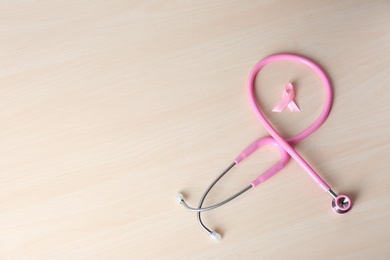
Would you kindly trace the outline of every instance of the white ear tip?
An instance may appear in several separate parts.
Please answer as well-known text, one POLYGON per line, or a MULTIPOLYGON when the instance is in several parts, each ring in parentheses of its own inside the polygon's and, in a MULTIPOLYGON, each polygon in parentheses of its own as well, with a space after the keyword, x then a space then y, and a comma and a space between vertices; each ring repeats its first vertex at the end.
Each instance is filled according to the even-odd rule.
POLYGON ((184 197, 181 193, 177 193, 176 196, 176 198, 177 202, 181 203, 182 202, 184 197))
POLYGON ((220 242, 222 238, 221 235, 215 232, 212 232, 210 235, 211 238, 216 242, 220 242))

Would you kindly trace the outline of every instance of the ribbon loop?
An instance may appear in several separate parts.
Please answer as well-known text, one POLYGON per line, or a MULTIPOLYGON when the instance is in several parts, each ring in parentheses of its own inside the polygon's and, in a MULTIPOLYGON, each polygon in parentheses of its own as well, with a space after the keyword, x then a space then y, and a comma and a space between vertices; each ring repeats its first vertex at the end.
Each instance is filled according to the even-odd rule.
POLYGON ((275 112, 281 112, 287 107, 289 108, 291 112, 300 112, 300 110, 296 104, 293 100, 295 96, 295 91, 294 93, 293 85, 290 83, 288 83, 285 87, 285 88, 282 95, 282 99, 275 107, 272 111, 275 112))

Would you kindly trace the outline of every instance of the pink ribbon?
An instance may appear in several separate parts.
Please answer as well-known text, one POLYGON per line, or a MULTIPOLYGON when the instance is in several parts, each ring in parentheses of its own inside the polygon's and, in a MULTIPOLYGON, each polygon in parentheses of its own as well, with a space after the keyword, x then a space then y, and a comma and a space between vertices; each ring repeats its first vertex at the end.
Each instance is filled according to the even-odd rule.
POLYGON ((280 112, 282 111, 288 106, 291 112, 299 112, 300 110, 296 104, 293 100, 295 96, 295 93, 293 87, 291 83, 288 83, 285 87, 284 91, 283 92, 282 99, 275 107, 272 111, 275 112, 280 112))

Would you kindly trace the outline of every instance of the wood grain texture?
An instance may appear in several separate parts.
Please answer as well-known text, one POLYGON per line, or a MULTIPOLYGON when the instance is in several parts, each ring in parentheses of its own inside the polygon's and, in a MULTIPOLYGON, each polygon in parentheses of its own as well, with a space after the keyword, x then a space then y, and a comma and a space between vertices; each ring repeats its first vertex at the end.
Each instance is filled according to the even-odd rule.
MULTIPOLYGON (((153 1, 22 1, 0 1, 0 259, 9 259, 335 259, 390 258, 390 129, 390 1, 153 1), (295 148, 337 192, 350 195, 354 202, 353 210, 345 216, 335 215, 330 208, 330 197, 322 192, 293 161, 270 181, 217 210, 204 214, 204 222, 224 235, 222 243, 215 245, 197 225, 195 216, 175 203, 174 196, 179 191, 185 193, 190 204, 194 206, 206 187, 248 144, 267 134, 250 109, 245 90, 246 78, 255 63, 268 55, 285 52, 301 54, 319 63, 331 78, 335 97, 332 111, 324 125, 295 148)), ((304 67, 289 63, 278 63, 268 67, 257 80, 259 101, 267 112, 278 101, 284 82, 293 81, 297 87, 296 101, 302 113, 266 113, 285 137, 293 135, 316 119, 323 103, 323 91, 317 77, 304 67)), ((206 204, 213 204, 246 185, 277 160, 277 152, 265 147, 238 167, 211 192, 206 204)))

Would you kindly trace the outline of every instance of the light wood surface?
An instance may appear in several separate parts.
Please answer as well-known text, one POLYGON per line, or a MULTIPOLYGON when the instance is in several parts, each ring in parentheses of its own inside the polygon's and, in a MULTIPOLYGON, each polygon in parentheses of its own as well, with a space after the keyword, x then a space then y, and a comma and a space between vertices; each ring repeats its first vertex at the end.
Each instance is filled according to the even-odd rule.
MULTIPOLYGON (((329 259, 385 259, 390 257, 390 130, 390 1, 93 1, 21 1, 0 1, 0 259, 329 259), (206 187, 251 142, 267 134, 250 109, 245 90, 246 79, 254 64, 267 55, 286 52, 304 55, 320 64, 330 76, 334 90, 334 101, 331 113, 324 125, 295 148, 329 184, 335 192, 348 194, 355 202, 351 213, 341 216, 334 214, 330 207, 331 197, 321 191, 293 160, 275 177, 218 210, 204 214, 205 223, 223 235, 222 243, 214 244, 197 224, 195 215, 176 203, 175 194, 182 191, 194 207, 206 187)), ((258 98, 267 115, 285 137, 293 135, 316 119, 323 103, 323 89, 317 77, 304 66, 282 62, 268 66, 257 80, 258 98), (293 81, 297 90, 296 102, 303 112, 294 114, 287 111, 277 114, 269 112, 280 99, 284 83, 293 81)), ((205 205, 211 205, 241 189, 276 161, 279 154, 270 148, 263 148, 234 170, 211 192, 205 205)))

